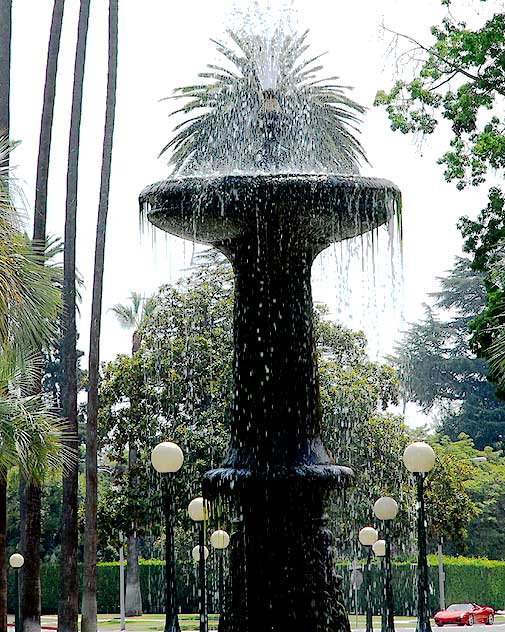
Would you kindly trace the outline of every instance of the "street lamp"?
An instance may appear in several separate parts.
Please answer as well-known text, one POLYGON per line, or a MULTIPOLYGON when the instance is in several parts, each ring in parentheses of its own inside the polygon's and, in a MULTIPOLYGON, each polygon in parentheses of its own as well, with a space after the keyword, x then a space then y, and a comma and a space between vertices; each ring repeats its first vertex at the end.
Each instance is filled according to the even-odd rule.
POLYGON ((384 581, 383 585, 384 595, 384 600, 382 620, 382 632, 394 632, 394 608, 392 582, 391 547, 390 540, 390 530, 389 525, 390 521, 397 517, 398 509, 398 505, 394 498, 385 496, 378 499, 373 506, 373 512, 378 519, 383 522, 385 547, 384 556, 384 581))
POLYGON ((229 546, 230 540, 229 534, 225 530, 219 529, 211 534, 210 540, 212 547, 218 551, 218 575, 219 597, 219 609, 221 615, 224 609, 224 579, 223 564, 224 550, 229 546))
POLYGON ((359 532, 358 537, 361 544, 367 548, 367 559, 365 569, 366 604, 366 632, 373 632, 373 617, 372 604, 371 587, 370 568, 372 548, 378 540, 378 532, 372 527, 363 527, 359 532))
POLYGON ((418 517, 417 523, 418 537, 418 577, 417 632, 431 632, 428 601, 429 589, 429 582, 427 558, 426 531, 424 500, 424 476, 434 467, 436 456, 432 448, 426 442, 418 441, 407 446, 403 455, 403 461, 406 468, 416 476, 418 517))
POLYGON ((200 632, 208 632, 208 621, 206 595, 206 571, 205 567, 206 551, 208 556, 208 550, 205 546, 205 525, 204 523, 207 518, 207 507, 203 497, 197 497, 191 501, 188 507, 188 512, 191 519, 199 524, 199 540, 198 551, 198 557, 199 569, 199 575, 200 585, 199 589, 200 599, 200 632))
POLYGON ((20 632, 21 628, 20 623, 20 608, 19 575, 19 571, 24 564, 24 557, 19 553, 15 553, 10 556, 9 561, 10 566, 14 570, 15 574, 14 584, 15 602, 15 632, 20 632))
POLYGON ((152 451, 151 456, 152 465, 158 473, 167 474, 165 478, 165 499, 166 549, 165 553, 166 563, 165 569, 166 581, 165 632, 180 632, 178 617, 175 565, 174 517, 175 513, 173 480, 171 475, 180 469, 184 460, 183 452, 176 443, 165 441, 156 446, 152 451))

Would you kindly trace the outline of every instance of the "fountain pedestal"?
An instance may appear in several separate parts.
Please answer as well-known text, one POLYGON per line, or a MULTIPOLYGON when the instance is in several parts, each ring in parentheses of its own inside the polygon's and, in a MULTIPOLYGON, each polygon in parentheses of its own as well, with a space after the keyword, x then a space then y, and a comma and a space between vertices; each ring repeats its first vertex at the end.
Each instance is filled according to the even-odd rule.
POLYGON ((227 176, 213 179, 183 178, 153 185, 142 192, 140 202, 148 206, 149 221, 169 232, 216 246, 231 260, 235 275, 234 356, 235 393, 230 448, 223 466, 206 474, 203 484, 206 498, 228 497, 233 505, 237 524, 232 539, 229 587, 220 632, 325 632, 350 629, 341 598, 325 508, 330 492, 346 486, 352 478, 351 470, 335 465, 320 439, 321 414, 313 322, 310 272, 314 257, 331 243, 375 229, 393 216, 399 193, 395 186, 383 180, 327 175, 323 176, 227 176))

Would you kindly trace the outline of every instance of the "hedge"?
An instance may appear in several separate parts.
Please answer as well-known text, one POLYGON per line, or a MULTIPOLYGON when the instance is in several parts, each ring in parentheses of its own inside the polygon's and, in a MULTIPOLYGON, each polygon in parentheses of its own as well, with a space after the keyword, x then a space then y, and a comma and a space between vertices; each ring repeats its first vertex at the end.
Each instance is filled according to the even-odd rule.
MULTIPOLYGON (((501 610, 505 605, 505 562, 484 559, 444 557, 446 603, 474 602, 501 610)), ((164 562, 152 560, 140 562, 140 577, 144 612, 159 613, 164 612, 164 562)), ((414 615, 416 607, 416 565, 408 562, 393 563, 393 584, 395 613, 399 615, 414 615)), ((98 564, 97 574, 98 590, 97 597, 99 613, 119 612, 119 563, 98 564)), ((177 576, 178 596, 181 612, 196 612, 198 608, 196 566, 178 568, 177 576)), ((44 613, 56 612, 58 600, 59 569, 57 565, 43 564, 41 571, 42 607, 44 613)), ((376 613, 380 612, 383 600, 380 568, 374 562, 371 573, 373 604, 376 613)), ((431 592, 430 597, 430 610, 436 612, 438 605, 438 573, 436 556, 429 556, 431 592)), ((340 564, 337 571, 343 576, 343 586, 346 605, 350 612, 354 612, 354 592, 350 582, 350 569, 348 564, 340 564)), ((210 612, 219 610, 213 577, 213 567, 209 563, 209 608, 210 612)), ((358 611, 363 613, 367 601, 363 584, 358 591, 358 611)), ((9 602, 11 610, 13 606, 13 573, 9 571, 9 602)), ((81 582, 79 582, 79 604, 81 601, 81 582)))
MULTIPOLYGON (((451 603, 472 602, 502 610, 505 605, 505 561, 500 561, 477 558, 444 557, 445 587, 445 596, 446 606, 451 603)), ((417 564, 409 562, 395 562, 393 568, 394 614, 411 616, 416 614, 417 584, 417 564)), ((430 589, 429 606, 432 613, 438 610, 439 600, 438 568, 436 555, 428 557, 429 565, 430 589)), ((379 614, 383 603, 380 567, 374 562, 371 573, 373 608, 379 614)), ((355 595, 350 582, 350 566, 346 564, 339 566, 339 572, 343 578, 344 593, 348 610, 354 612, 355 595)), ((363 584, 358 591, 358 612, 364 612, 366 605, 365 588, 363 584)))

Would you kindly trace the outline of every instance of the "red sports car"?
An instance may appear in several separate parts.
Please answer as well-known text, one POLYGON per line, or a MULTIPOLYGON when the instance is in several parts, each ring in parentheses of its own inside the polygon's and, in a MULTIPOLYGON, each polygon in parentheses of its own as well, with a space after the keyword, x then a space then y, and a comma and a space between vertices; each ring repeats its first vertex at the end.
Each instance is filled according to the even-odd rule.
POLYGON ((438 611, 434 616, 435 624, 440 627, 447 624, 466 625, 472 626, 475 623, 484 623, 490 625, 494 622, 494 610, 489 607, 482 607, 476 604, 470 603, 453 604, 444 610, 438 611))

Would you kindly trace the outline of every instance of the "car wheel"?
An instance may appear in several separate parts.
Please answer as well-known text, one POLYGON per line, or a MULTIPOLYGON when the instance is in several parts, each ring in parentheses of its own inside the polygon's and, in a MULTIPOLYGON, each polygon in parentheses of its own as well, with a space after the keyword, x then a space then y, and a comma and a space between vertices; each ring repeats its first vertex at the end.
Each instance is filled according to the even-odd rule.
POLYGON ((474 618, 473 615, 469 615, 467 623, 468 626, 473 626, 474 622, 474 618))
POLYGON ((443 627, 444 624, 442 623, 438 623, 438 622, 435 624, 439 627, 443 627))
POLYGON ((488 625, 492 625, 494 621, 494 617, 493 614, 489 614, 486 623, 488 625))

